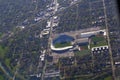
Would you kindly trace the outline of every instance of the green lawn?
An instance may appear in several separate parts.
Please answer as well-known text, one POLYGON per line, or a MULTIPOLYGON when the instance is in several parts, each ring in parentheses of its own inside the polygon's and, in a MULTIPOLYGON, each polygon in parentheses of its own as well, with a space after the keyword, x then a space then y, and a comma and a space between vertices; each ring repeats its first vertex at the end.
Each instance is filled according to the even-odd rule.
POLYGON ((70 46, 72 46, 71 42, 67 42, 65 43, 57 43, 53 46, 55 46, 55 48, 60 48, 70 46))
POLYGON ((105 78, 103 79, 105 80, 112 80, 112 78, 113 77, 109 76, 105 78))
POLYGON ((4 78, 1 74, 0 76, 0 80, 4 80, 4 78))
POLYGON ((0 69, 0 80, 5 80, 4 74, 1 68, 0 69))
POLYGON ((95 46, 94 44, 90 44, 91 49, 93 47, 103 46, 108 45, 106 41, 102 41, 98 42, 95 46))
POLYGON ((91 39, 94 43, 95 42, 104 41, 106 39, 102 36, 96 36, 91 39))
POLYGON ((0 34, 0 38, 1 38, 3 34, 1 32, 0 34))
POLYGON ((4 58, 6 51, 7 53, 8 48, 6 47, 0 46, 0 58, 4 58))
POLYGON ((108 45, 106 39, 102 36, 96 36, 91 39, 90 47, 93 48, 91 47, 96 47, 108 45), (95 43, 97 44, 94 44, 95 43))
POLYGON ((6 66, 10 69, 10 59, 8 58, 6 58, 5 61, 6 66))
POLYGON ((90 50, 83 50, 81 51, 76 51, 75 54, 77 56, 83 56, 90 53, 90 50))

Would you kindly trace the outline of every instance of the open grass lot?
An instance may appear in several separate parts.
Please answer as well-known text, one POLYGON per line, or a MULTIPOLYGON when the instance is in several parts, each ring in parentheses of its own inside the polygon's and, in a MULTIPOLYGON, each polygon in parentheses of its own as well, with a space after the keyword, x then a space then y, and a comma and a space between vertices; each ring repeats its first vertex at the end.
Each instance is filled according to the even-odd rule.
MULTIPOLYGON (((8 47, 6 47, 0 46, 0 58, 5 60, 4 61, 4 62, 9 69, 10 67, 10 59, 6 57, 5 56, 8 50, 8 47)), ((1 80, 1 79, 0 78, 0 80, 1 80)))
POLYGON ((10 59, 8 58, 6 58, 5 61, 6 66, 10 69, 10 59))
POLYGON ((0 80, 4 80, 4 77, 0 75, 0 80))
POLYGON ((103 46, 107 45, 107 42, 105 41, 101 41, 96 44, 90 44, 91 48, 94 47, 103 46))
POLYGON ((2 69, 0 67, 0 80, 5 80, 4 74, 2 69))
POLYGON ((105 41, 104 40, 106 39, 102 36, 94 36, 96 37, 92 37, 92 41, 95 42, 105 41))
POLYGON ((77 56, 83 56, 87 54, 90 54, 90 50, 84 50, 80 51, 76 51, 75 54, 77 56))
POLYGON ((65 43, 57 43, 53 46, 55 46, 55 48, 60 48, 70 46, 72 46, 71 42, 67 42, 65 43))
POLYGON ((1 38, 3 34, 1 32, 0 34, 0 38, 1 38))
POLYGON ((0 58, 4 58, 6 51, 7 53, 8 48, 6 47, 4 47, 0 45, 0 58))
POLYGON ((90 45, 91 49, 93 47, 103 46, 108 45, 106 40, 107 39, 102 36, 96 36, 92 38, 91 41, 90 45))
POLYGON ((109 76, 105 78, 103 79, 105 80, 112 80, 112 78, 113 77, 109 76))

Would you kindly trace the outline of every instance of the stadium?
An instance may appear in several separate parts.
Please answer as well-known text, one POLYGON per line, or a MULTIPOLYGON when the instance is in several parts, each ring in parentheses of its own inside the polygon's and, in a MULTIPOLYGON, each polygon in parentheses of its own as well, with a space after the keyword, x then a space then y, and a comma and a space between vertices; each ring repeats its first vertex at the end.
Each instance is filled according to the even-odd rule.
POLYGON ((75 39, 73 37, 63 34, 65 35, 60 35, 53 40, 51 45, 51 49, 54 51, 61 52, 62 51, 63 52, 68 50, 72 48, 73 48, 73 44, 72 43, 75 39))
POLYGON ((106 39, 105 38, 106 34, 106 30, 105 29, 101 30, 100 29, 92 31, 91 30, 91 29, 87 31, 83 30, 77 31, 76 32, 75 31, 63 33, 62 34, 58 34, 58 35, 54 37, 51 43, 51 50, 57 53, 63 53, 67 51, 78 49, 80 51, 85 49, 89 50, 87 49, 91 49, 95 47, 107 45, 106 39), (75 32, 76 34, 74 34, 75 32))

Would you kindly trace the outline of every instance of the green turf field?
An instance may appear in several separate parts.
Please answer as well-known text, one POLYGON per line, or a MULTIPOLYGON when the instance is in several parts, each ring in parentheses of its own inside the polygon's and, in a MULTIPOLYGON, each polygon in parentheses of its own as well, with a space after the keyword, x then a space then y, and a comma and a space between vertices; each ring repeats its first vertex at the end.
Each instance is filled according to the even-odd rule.
POLYGON ((92 38, 91 39, 90 47, 92 47, 90 48, 95 47, 103 46, 107 45, 107 41, 105 37, 104 39, 104 36, 96 36, 92 38))
POLYGON ((65 43, 57 43, 53 46, 55 46, 55 48, 60 48, 70 46, 72 46, 71 42, 67 42, 65 43))
POLYGON ((102 36, 94 36, 96 37, 92 37, 91 39, 93 42, 97 42, 104 41, 106 39, 102 36))

